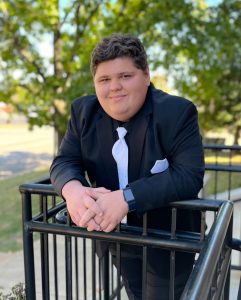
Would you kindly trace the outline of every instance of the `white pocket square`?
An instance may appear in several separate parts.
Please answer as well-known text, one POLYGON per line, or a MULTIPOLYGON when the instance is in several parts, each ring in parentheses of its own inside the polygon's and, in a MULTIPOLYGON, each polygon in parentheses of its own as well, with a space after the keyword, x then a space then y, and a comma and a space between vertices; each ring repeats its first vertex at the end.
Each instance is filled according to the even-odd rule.
POLYGON ((150 171, 152 174, 156 174, 159 173, 164 172, 169 166, 168 160, 166 158, 162 160, 157 160, 154 165, 150 171))

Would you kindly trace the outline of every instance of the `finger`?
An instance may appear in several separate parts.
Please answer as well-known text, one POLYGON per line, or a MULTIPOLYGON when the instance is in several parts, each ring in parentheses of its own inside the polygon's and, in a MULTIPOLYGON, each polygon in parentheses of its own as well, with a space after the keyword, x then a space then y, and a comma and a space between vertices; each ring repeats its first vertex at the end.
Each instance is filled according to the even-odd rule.
POLYGON ((100 193, 96 191, 93 189, 88 189, 90 190, 86 190, 86 194, 90 197, 95 200, 97 200, 99 196, 103 194, 104 193, 100 193))
POLYGON ((102 229, 104 232, 110 232, 114 230, 116 226, 113 224, 109 224, 104 230, 102 229))
POLYGON ((100 224, 99 226, 100 226, 102 231, 105 231, 109 225, 110 224, 107 220, 103 220, 100 224))
POLYGON ((99 225, 95 223, 93 219, 88 223, 87 228, 87 230, 90 231, 97 230, 95 231, 100 231, 101 229, 99 225))
MULTIPOLYGON (((73 213, 70 213, 69 211, 69 215, 71 219, 71 220, 74 224, 78 226, 78 220, 81 218, 78 217, 78 213, 77 212, 73 213)), ((67 217, 66 221, 67 223, 67 219, 68 219, 67 217)))
POLYGON ((103 216, 101 217, 97 215, 95 215, 94 220, 96 223, 97 224, 99 225, 99 223, 100 225, 103 220, 103 216))
POLYGON ((89 209, 96 215, 102 216, 103 214, 103 213, 100 207, 93 199, 94 198, 89 197, 85 197, 84 204, 87 209, 89 209))
POLYGON ((78 222, 77 218, 76 218, 73 216, 71 216, 71 220, 72 220, 74 224, 78 226, 78 222))
POLYGON ((89 208, 82 216, 79 222, 80 226, 85 227, 86 227, 90 220, 93 219, 96 214, 91 210, 89 208))

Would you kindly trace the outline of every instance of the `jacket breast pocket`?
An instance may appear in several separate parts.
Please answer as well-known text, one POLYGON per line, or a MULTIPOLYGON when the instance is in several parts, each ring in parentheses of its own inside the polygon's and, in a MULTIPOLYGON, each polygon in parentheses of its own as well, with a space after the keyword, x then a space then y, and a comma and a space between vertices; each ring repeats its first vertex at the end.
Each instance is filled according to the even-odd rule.
POLYGON ((156 160, 155 164, 154 165, 151 169, 151 171, 150 169, 151 174, 155 174, 160 173, 165 171, 169 166, 168 160, 166 158, 161 160, 156 160))

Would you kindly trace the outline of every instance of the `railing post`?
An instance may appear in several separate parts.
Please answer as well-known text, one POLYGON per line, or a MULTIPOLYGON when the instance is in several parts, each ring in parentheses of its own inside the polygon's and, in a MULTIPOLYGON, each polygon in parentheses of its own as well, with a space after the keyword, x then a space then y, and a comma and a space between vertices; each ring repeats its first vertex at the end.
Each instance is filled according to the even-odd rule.
POLYGON ((65 258, 66 276, 66 298, 67 300, 71 300, 73 295, 72 294, 72 243, 71 236, 65 236, 65 258))
POLYGON ((101 263, 103 278, 103 282, 104 296, 104 300, 109 300, 110 287, 109 272, 109 253, 107 250, 106 252, 102 258, 101 259, 101 263))
POLYGON ((29 300, 36 300, 35 273, 34 258, 33 239, 33 235, 32 231, 30 231, 28 227, 28 221, 29 223, 32 219, 32 210, 31 195, 30 193, 23 190, 22 191, 20 186, 20 190, 22 197, 22 214, 23 234, 23 238, 24 260, 25 281, 26 299, 29 300))
MULTIPOLYGON (((49 273, 49 251, 48 234, 46 233, 41 233, 40 236, 40 242, 41 262, 42 282, 42 286, 43 296, 44 300, 49 300, 50 298, 50 294, 49 273)), ((44 216, 43 221, 44 223, 48 223, 47 218, 47 212, 48 208, 47 203, 47 196, 43 195, 40 195, 40 208, 41 214, 42 212, 44 216)))
MULTIPOLYGON (((230 290, 231 273, 231 261, 230 264, 228 268, 228 271, 226 280, 224 288, 224 300, 229 300, 230 290)), ((233 223, 233 215, 232 215, 229 226, 227 232, 227 244, 230 246, 232 242, 233 223)))

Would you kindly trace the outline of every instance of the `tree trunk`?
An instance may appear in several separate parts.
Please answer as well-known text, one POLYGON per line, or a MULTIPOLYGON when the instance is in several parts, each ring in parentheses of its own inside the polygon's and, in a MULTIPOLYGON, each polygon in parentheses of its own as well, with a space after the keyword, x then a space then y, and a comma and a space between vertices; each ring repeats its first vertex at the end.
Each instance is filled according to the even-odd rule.
POLYGON ((60 146, 62 140, 64 136, 65 135, 61 132, 57 126, 54 126, 54 155, 56 155, 60 146))
POLYGON ((238 146, 239 142, 240 134, 241 130, 241 126, 237 126, 235 131, 234 138, 234 144, 237 144, 238 146))
MULTIPOLYGON (((54 32, 54 42, 53 46, 54 58, 54 76, 60 84, 56 86, 55 87, 55 91, 56 99, 61 102, 61 96, 63 92, 63 87, 61 84, 63 76, 64 70, 62 62, 62 45, 61 26, 59 17, 58 15, 57 23, 56 21, 54 32)), ((54 129, 55 133, 54 144, 54 153, 56 154, 61 143, 64 134, 62 133, 61 128, 59 125, 61 121, 62 118, 61 113, 56 105, 54 100, 55 113, 54 114, 54 129)), ((59 0, 58 2, 58 9, 59 7, 59 0)))

